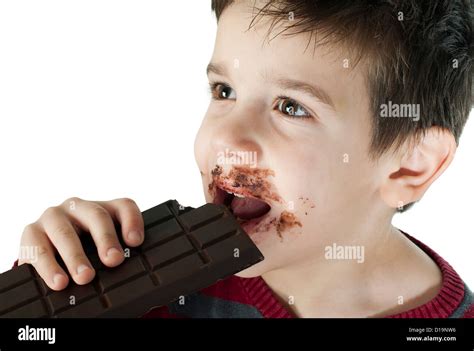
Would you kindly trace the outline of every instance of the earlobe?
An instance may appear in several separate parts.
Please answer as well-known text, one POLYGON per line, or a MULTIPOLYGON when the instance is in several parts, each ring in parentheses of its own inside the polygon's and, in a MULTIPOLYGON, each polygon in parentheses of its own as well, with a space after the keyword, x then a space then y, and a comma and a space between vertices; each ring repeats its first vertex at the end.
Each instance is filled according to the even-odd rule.
POLYGON ((406 153, 399 153, 388 162, 393 162, 392 171, 387 173, 380 189, 380 194, 383 200, 389 207, 394 208, 400 207, 419 200, 434 181, 441 175, 451 162, 454 156, 456 149, 456 143, 453 135, 449 131, 435 127, 428 129, 425 133, 415 145, 408 143, 404 146, 406 153))

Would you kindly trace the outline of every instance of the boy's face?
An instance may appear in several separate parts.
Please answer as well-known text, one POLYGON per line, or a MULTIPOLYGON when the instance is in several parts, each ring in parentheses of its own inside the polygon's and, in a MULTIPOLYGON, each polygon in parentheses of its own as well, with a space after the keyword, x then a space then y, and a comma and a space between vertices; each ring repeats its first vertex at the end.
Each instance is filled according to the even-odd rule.
POLYGON ((323 259, 325 246, 349 244, 356 245, 359 237, 363 237, 366 220, 381 203, 378 191, 381 167, 370 161, 368 155, 371 128, 368 98, 362 63, 353 69, 350 58, 343 48, 315 48, 308 44, 309 36, 302 34, 287 37, 277 36, 269 43, 264 41, 269 25, 265 19, 247 31, 252 15, 251 2, 238 2, 226 9, 219 20, 209 79, 211 83, 220 82, 212 94, 219 100, 212 100, 195 141, 195 156, 202 175, 204 191, 208 202, 227 203, 238 217, 244 218, 243 226, 263 253, 266 259, 259 264, 241 272, 240 276, 256 276, 271 270, 313 260, 323 259), (245 199, 226 194, 225 190, 245 196, 245 199))

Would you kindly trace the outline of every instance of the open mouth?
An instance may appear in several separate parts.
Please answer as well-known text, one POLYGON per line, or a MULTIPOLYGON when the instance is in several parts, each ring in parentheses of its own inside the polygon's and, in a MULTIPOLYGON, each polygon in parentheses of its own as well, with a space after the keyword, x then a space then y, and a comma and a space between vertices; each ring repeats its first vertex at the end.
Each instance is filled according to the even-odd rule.
POLYGON ((216 185, 214 196, 213 203, 225 205, 238 220, 242 224, 249 223, 250 221, 254 224, 256 224, 262 220, 267 213, 271 210, 271 206, 266 202, 258 198, 252 196, 248 194, 244 195, 239 193, 228 191, 216 185))

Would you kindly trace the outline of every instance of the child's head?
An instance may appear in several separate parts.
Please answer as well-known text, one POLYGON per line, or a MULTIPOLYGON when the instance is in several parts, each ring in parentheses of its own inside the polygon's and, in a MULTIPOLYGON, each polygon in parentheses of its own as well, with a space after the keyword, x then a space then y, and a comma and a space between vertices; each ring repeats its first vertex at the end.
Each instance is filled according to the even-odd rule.
POLYGON ((309 258, 318 259, 324 256, 324 247, 337 243, 366 243, 376 231, 389 231, 391 218, 397 209, 419 200, 431 184, 446 168, 454 156, 456 145, 473 103, 473 74, 472 11, 468 1, 401 0, 397 1, 244 1, 212 0, 218 21, 218 28, 214 51, 208 71, 213 97, 195 142, 195 151, 208 201, 229 204, 237 216, 244 219, 244 226, 266 256, 266 260, 243 274, 256 275, 309 258), (247 198, 242 199, 226 194, 225 190, 247 198))

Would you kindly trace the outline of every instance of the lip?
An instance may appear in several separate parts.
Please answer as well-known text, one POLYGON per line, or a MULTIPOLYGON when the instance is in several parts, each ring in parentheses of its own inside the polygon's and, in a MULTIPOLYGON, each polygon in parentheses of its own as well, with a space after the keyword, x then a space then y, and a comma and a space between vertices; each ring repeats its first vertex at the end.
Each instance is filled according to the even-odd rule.
POLYGON ((231 185, 221 181, 216 180, 214 184, 215 187, 239 197, 252 198, 266 202, 271 208, 271 204, 260 196, 256 196, 252 193, 250 189, 243 188, 241 187, 237 187, 231 186, 231 185))
POLYGON ((228 192, 234 193, 245 197, 257 199, 268 203, 281 202, 282 200, 276 191, 274 186, 269 178, 275 176, 274 171, 267 168, 252 168, 233 165, 224 175, 224 170, 222 166, 216 165, 210 173, 212 183, 209 184, 209 191, 212 192, 216 186, 228 192))

